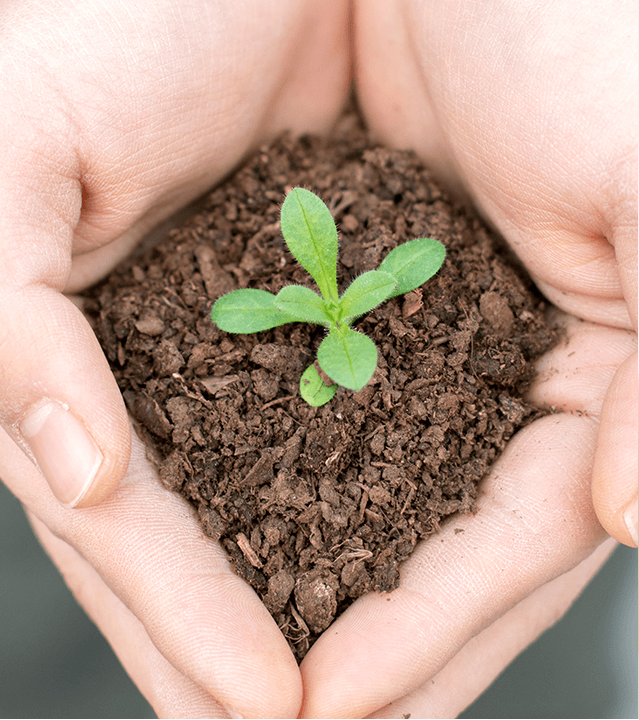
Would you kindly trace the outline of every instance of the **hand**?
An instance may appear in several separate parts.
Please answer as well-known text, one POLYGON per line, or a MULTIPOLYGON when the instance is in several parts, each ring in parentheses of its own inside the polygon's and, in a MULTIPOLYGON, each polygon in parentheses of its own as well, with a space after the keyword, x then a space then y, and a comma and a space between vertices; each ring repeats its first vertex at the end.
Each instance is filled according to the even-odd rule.
POLYGON ((279 631, 255 595, 231 576, 225 561, 187 522, 184 506, 154 489, 136 464, 120 488, 129 460, 130 432, 122 400, 99 345, 78 309, 62 293, 82 289, 106 273, 150 227, 221 179, 250 150, 285 129, 325 131, 338 115, 348 87, 349 62, 343 2, 214 3, 81 1, 57 0, 45 3, 4 3, 0 15, 0 157, 0 381, 3 390, 0 402, 0 476, 37 519, 41 534, 51 531, 69 552, 81 554, 87 577, 76 589, 91 609, 91 577, 114 593, 116 609, 105 603, 97 613, 108 623, 119 612, 133 614, 138 631, 123 639, 145 676, 140 682, 163 708, 187 707, 165 697, 145 662, 144 648, 156 648, 163 659, 153 666, 184 679, 170 689, 196 683, 207 713, 215 699, 248 715, 296 714, 302 690, 296 665, 279 631))
MULTIPOLYGON (((599 325, 637 331, 637 254, 636 47, 629 28, 636 17, 635 5, 628 2, 584 7, 573 0, 564 0, 551 6, 531 0, 512 8, 493 3, 478 5, 465 1, 424 3, 418 0, 399 3, 362 3, 358 15, 359 88, 362 104, 370 124, 387 142, 412 147, 455 189, 466 193, 510 242, 543 292, 561 309, 599 325)), ((637 546, 637 358, 633 355, 619 364, 617 374, 607 390, 598 438, 593 480, 593 496, 598 517, 608 532, 620 542, 637 546)), ((597 336, 593 328, 590 349, 597 347, 597 336)))
POLYGON ((619 541, 636 546, 637 372, 636 368, 637 290, 636 257, 636 48, 630 28, 636 13, 628 4, 585 6, 571 0, 555 3, 487 3, 366 0, 355 5, 357 87, 365 116, 377 135, 389 144, 415 148, 455 192, 467 193, 518 253, 541 288, 558 307, 586 321, 567 319, 568 344, 555 349, 540 365, 542 374, 530 396, 564 412, 538 421, 516 436, 483 484, 476 516, 451 519, 436 537, 420 545, 403 569, 400 588, 388 597, 372 595, 359 600, 322 636, 301 665, 306 691, 303 714, 315 717, 391 716, 444 717, 458 714, 524 646, 559 616, 609 548, 604 529, 619 541))

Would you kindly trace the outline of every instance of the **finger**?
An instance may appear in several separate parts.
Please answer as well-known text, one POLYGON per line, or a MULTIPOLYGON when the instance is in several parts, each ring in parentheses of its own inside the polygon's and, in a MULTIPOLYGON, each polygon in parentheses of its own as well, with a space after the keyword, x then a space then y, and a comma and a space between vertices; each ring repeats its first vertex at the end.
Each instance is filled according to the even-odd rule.
POLYGON ((124 604, 117 598, 91 566, 69 545, 55 536, 32 513, 27 513, 31 524, 39 540, 61 573, 76 599, 100 629, 136 685, 152 706, 159 717, 186 718, 190 717, 213 718, 229 717, 228 711, 207 692, 176 670, 154 646, 142 624, 124 604))
POLYGON ((0 423, 42 473, 58 501, 69 508, 97 503, 109 495, 122 479, 127 467, 130 441, 126 414, 119 391, 96 339, 86 321, 73 305, 53 289, 34 280, 34 284, 17 288, 4 286, 0 290, 0 381, 3 391, 0 407, 0 423))
POLYGON ((608 389, 603 405, 593 471, 593 501, 600 522, 611 535, 624 544, 636 547, 638 543, 637 533, 638 421, 637 413, 638 379, 637 356, 636 352, 621 365, 608 389))
POLYGON ((609 557, 617 543, 610 538, 572 570, 539 588, 466 644, 443 669, 412 692, 375 712, 368 717, 379 718, 400 718, 404 717, 439 718, 456 717, 488 687, 512 660, 564 614, 609 557))
POLYGON ((593 502, 600 521, 606 530, 619 541, 632 546, 637 546, 637 355, 637 336, 631 332, 602 327, 565 316, 561 320, 565 334, 564 341, 537 362, 538 376, 528 396, 532 402, 568 412, 586 413, 600 421, 592 482, 593 502))
POLYGON ((144 447, 134 435, 130 468, 124 481, 109 500, 95 507, 70 511, 56 503, 44 481, 5 434, 0 433, 0 475, 12 491, 55 535, 76 549, 120 600, 143 625, 153 644, 173 667, 235 713, 247 717, 296 716, 301 702, 301 682, 298 667, 279 629, 255 593, 231 570, 222 547, 205 538, 191 508, 181 499, 163 488, 145 455, 144 447))
POLYGON ((577 566, 606 537, 591 506, 590 478, 597 425, 589 418, 561 415, 542 418, 517 434, 482 485, 475 516, 456 518, 445 525, 436 537, 422 543, 403 567, 399 589, 387 595, 367 595, 355 602, 314 645, 301 666, 306 692, 302 713, 307 717, 362 717, 415 689, 442 669, 473 636, 490 625, 539 586, 577 566))

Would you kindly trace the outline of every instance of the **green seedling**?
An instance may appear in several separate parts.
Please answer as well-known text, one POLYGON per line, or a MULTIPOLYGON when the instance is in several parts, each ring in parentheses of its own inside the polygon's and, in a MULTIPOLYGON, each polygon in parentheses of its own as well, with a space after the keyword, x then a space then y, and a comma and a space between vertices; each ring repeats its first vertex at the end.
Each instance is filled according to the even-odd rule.
POLYGON ((354 321, 387 299, 406 293, 422 285, 440 269, 445 257, 444 245, 433 239, 421 238, 404 243, 390 252, 377 270, 367 272, 356 278, 340 297, 337 284, 337 263, 338 241, 336 226, 328 208, 319 197, 304 188, 295 188, 287 195, 281 210, 281 229, 289 250, 314 279, 320 292, 298 285, 285 286, 277 295, 258 289, 242 289, 233 291, 219 298, 213 306, 211 317, 221 330, 232 333, 246 334, 261 331, 292 322, 308 322, 325 326, 329 331, 317 350, 317 359, 320 369, 334 384, 327 385, 313 364, 303 373, 300 383, 301 396, 311 405, 320 406, 329 401, 340 385, 355 391, 361 390, 371 378, 377 366, 377 349, 372 339, 350 327, 354 321))

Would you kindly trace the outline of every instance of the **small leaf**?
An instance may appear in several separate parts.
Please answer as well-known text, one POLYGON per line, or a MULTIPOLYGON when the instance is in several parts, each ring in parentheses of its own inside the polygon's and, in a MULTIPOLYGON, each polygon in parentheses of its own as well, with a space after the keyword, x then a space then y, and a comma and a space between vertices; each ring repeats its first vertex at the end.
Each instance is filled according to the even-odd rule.
POLYGON ((325 308, 324 301, 319 295, 310 289, 302 286, 294 285, 290 285, 285 287, 279 292, 275 298, 276 307, 280 310, 300 321, 315 323, 326 326, 330 325, 331 319, 328 315, 325 308))
POLYGON ((221 330, 232 333, 241 334, 253 333, 296 321, 296 319, 277 309, 275 302, 275 296, 266 291, 257 289, 239 289, 231 292, 219 298, 215 303, 211 311, 211 318, 221 330))
POLYGON ((440 269, 444 261, 446 252, 444 246, 436 240, 429 238, 419 238, 400 245, 391 251, 380 265, 379 270, 389 273, 397 279, 398 289, 389 297, 394 297, 408 292, 422 285, 440 269))
POLYGON ((319 346, 317 356, 320 367, 333 381, 347 388, 357 391, 361 390, 371 378, 377 366, 377 350, 372 340, 365 335, 355 331, 344 324, 336 328, 332 328, 329 334, 319 346))
POLYGON ((340 321, 349 323, 357 317, 371 310, 393 294, 397 288, 397 280, 388 273, 377 270, 364 273, 355 279, 340 298, 340 321))
POLYGON ((338 385, 336 384, 328 386, 323 381, 314 365, 310 365, 303 374, 300 380, 300 393, 303 399, 310 405, 316 407, 323 405, 330 401, 334 396, 337 391, 338 385))
POLYGON ((338 297, 336 270, 338 243, 337 232, 334 221, 327 207, 320 198, 311 192, 302 188, 295 188, 287 195, 281 210, 281 229, 287 244, 292 254, 314 279, 325 299, 337 303, 338 297))

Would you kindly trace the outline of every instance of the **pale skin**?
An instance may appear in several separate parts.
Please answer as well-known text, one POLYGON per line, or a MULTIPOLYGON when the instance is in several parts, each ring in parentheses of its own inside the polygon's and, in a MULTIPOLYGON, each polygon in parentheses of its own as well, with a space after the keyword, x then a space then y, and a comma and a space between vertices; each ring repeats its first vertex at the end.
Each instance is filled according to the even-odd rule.
POLYGON ((348 32, 349 5, 341 0, 258 2, 31 2, 23 0, 0 7, 0 338, 0 476, 26 507, 41 541, 159 716, 348 717, 454 716, 476 697, 516 654, 562 614, 618 542, 636 547, 637 401, 636 55, 634 2, 578 3, 362 0, 354 3, 354 30, 348 32), (283 130, 326 132, 339 114, 353 73, 368 125, 388 144, 415 148, 454 191, 467 194, 522 258, 538 284, 557 307, 569 339, 544 358, 531 397, 563 411, 520 432, 484 483, 477 514, 446 523, 436 540, 421 544, 403 570, 400 588, 394 594, 361 598, 321 638, 298 669, 277 627, 253 592, 231 572, 220 547, 204 539, 183 501, 161 489, 131 429, 116 386, 89 325, 65 294, 77 292, 103 276, 153 225, 220 180, 252 149, 283 130), (64 446, 70 436, 85 448, 84 459, 64 446))

